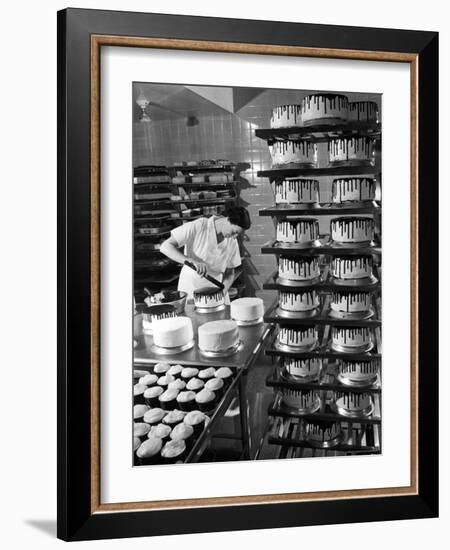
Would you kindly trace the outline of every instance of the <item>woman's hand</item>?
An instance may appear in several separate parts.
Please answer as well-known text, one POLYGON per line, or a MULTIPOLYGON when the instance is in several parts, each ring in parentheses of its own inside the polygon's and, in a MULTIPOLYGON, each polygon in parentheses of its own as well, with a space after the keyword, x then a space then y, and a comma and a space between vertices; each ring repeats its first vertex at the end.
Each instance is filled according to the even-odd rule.
POLYGON ((197 273, 201 276, 203 276, 207 274, 207 264, 205 264, 205 263, 192 260, 188 260, 195 266, 197 273))

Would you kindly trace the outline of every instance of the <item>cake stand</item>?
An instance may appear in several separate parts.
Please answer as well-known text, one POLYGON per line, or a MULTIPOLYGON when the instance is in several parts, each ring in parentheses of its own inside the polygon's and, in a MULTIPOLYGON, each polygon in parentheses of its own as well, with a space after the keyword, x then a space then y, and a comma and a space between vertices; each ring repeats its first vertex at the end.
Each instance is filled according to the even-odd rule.
POLYGON ((215 358, 228 357, 236 353, 241 349, 242 349, 242 342, 238 341, 235 345, 228 348, 224 350, 219 351, 203 350, 200 347, 200 353, 206 357, 215 358))
POLYGON ((238 320, 234 319, 237 325, 245 327, 246 326, 254 326, 258 324, 263 323, 264 321, 263 317, 259 317, 259 318, 252 320, 238 320))
POLYGON ((322 246, 322 242, 318 239, 316 239, 311 241, 307 241, 303 243, 291 242, 277 241, 276 245, 278 248, 295 249, 318 248, 322 246))
POLYGON ((356 410, 354 409, 348 409, 338 404, 337 400, 331 404, 331 408, 336 412, 341 415, 350 418, 357 418, 362 416, 367 417, 373 413, 374 409, 374 403, 371 397, 371 401, 368 407, 361 409, 356 410))
POLYGON ((297 382, 298 381, 299 382, 308 383, 318 381, 320 377, 320 370, 315 374, 314 374, 307 376, 297 376, 292 374, 288 372, 286 368, 284 367, 280 374, 283 379, 287 381, 293 380, 297 382))
POLYGON ((319 347, 319 343, 318 340, 312 344, 307 345, 303 346, 294 346, 286 344, 283 344, 277 341, 274 344, 275 349, 286 352, 297 353, 302 353, 309 352, 313 351, 319 347))
POLYGON ((328 316, 333 319, 352 320, 364 320, 372 318, 374 316, 375 312, 372 306, 370 306, 369 310, 357 312, 347 312, 337 311, 330 309, 328 316))
POLYGON ((361 346, 348 346, 336 343, 331 341, 331 349, 339 352, 344 353, 355 354, 368 352, 372 350, 374 346, 372 339, 370 342, 361 346))
POLYGON ((173 355, 181 353, 192 348, 195 343, 194 338, 192 340, 183 345, 169 348, 157 346, 156 344, 152 344, 151 349, 155 354, 162 355, 173 355))
POLYGON ((298 414, 305 415, 313 414, 319 410, 320 410, 322 402, 320 397, 316 398, 313 404, 308 407, 304 408, 294 406, 284 401, 284 397, 282 394, 281 399, 282 397, 282 402, 286 408, 291 410, 298 414))
POLYGON ((311 279, 299 280, 294 280, 283 278, 279 276, 275 279, 276 284, 292 288, 293 287, 302 287, 311 286, 317 284, 321 282, 321 278, 319 274, 319 276, 311 279))
POLYGON ((213 307, 200 307, 194 306, 195 310, 195 312, 203 314, 213 313, 221 311, 225 309, 226 308, 225 304, 220 304, 220 305, 213 307))
POLYGON ((276 308, 276 313, 279 317, 283 317, 287 319, 303 319, 312 318, 318 315, 319 311, 319 307, 314 308, 310 310, 298 311, 293 311, 285 310, 280 307, 276 308))
POLYGON ((378 375, 376 374, 372 376, 368 376, 363 379, 353 379, 350 377, 341 373, 337 374, 337 380, 342 384, 346 386, 352 387, 356 387, 360 388, 365 387, 372 386, 377 383, 378 379, 378 375))
POLYGON ((350 279, 342 279, 332 276, 330 278, 330 282, 338 286, 349 286, 360 287, 370 285, 375 285, 379 280, 372 274, 371 276, 366 278, 350 279))

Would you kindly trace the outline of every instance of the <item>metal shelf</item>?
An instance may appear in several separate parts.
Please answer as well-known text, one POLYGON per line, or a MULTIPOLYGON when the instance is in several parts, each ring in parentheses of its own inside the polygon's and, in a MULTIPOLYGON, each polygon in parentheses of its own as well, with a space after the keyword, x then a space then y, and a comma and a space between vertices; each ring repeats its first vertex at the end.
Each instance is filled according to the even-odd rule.
POLYGON ((381 255, 381 249, 378 243, 374 246, 352 247, 351 245, 347 246, 332 246, 328 237, 321 237, 320 239, 322 246, 303 248, 287 247, 277 241, 270 241, 261 247, 261 254, 271 254, 291 256, 305 256, 309 257, 324 254, 340 256, 349 255, 381 255))
POLYGON ((350 135, 354 134, 361 135, 366 135, 369 137, 377 137, 381 132, 381 124, 377 123, 351 122, 341 124, 337 125, 323 124, 311 126, 283 128, 255 129, 255 135, 260 138, 269 141, 282 140, 309 139, 312 141, 320 141, 327 140, 331 137, 339 137, 345 135, 350 135))
POLYGON ((298 167, 273 168, 269 170, 257 171, 257 177, 266 177, 274 180, 279 179, 283 179, 287 177, 302 176, 310 176, 315 177, 320 176, 349 175, 376 175, 380 171, 374 166, 363 165, 359 166, 338 166, 322 167, 296 168, 298 167))
POLYGON ((259 211, 259 215, 262 216, 281 218, 293 216, 309 216, 332 215, 343 215, 372 213, 381 213, 381 206, 379 202, 373 201, 364 205, 352 206, 348 203, 341 206, 337 204, 323 203, 319 206, 301 207, 294 205, 279 205, 263 209, 259 211))

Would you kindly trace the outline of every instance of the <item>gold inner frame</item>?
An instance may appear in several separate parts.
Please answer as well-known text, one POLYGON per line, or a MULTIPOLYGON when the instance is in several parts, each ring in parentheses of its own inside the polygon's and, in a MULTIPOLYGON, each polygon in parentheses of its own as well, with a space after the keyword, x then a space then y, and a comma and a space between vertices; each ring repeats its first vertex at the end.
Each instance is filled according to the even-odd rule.
POLYGON ((418 289, 418 89, 418 55, 393 52, 380 52, 254 44, 100 35, 91 35, 91 129, 90 133, 91 169, 91 389, 91 513, 185 508, 315 501, 355 498, 404 496, 418 494, 418 289), (258 495, 118 503, 102 504, 100 500, 100 289, 100 86, 100 55, 102 46, 116 46, 252 54, 363 60, 410 63, 410 88, 411 110, 410 120, 411 138, 411 191, 410 196, 411 218, 411 272, 411 412, 410 485, 403 487, 258 495))

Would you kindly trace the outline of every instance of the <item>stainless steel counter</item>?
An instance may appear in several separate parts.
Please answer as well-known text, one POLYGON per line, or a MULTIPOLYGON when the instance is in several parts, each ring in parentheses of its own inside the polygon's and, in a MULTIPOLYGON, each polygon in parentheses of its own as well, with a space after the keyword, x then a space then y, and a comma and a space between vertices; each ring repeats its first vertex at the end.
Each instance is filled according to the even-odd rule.
POLYGON ((242 343, 238 351, 229 357, 217 358, 205 357, 198 348, 198 327, 207 322, 230 318, 230 310, 228 306, 220 312, 201 314, 196 312, 192 304, 186 304, 185 315, 191 318, 194 330, 195 344, 193 348, 181 353, 170 355, 157 355, 152 348, 153 342, 153 337, 149 335, 143 335, 138 341, 138 345, 134 351, 134 364, 149 364, 162 361, 184 365, 197 365, 219 367, 224 366, 247 369, 256 357, 264 341, 270 332, 270 325, 260 324, 248 327, 238 327, 240 339, 242 343))

